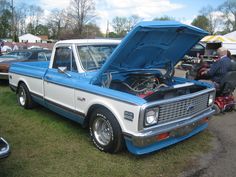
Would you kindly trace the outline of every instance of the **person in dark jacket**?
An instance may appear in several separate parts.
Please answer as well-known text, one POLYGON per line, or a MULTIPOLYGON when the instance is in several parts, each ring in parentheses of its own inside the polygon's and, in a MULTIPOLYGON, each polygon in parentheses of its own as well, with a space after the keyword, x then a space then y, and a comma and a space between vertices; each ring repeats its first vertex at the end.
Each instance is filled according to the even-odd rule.
POLYGON ((219 84, 222 79, 231 68, 231 60, 227 55, 227 49, 223 47, 222 47, 218 49, 217 52, 219 59, 211 65, 211 67, 200 74, 208 76, 210 79, 212 81, 217 84, 219 84))

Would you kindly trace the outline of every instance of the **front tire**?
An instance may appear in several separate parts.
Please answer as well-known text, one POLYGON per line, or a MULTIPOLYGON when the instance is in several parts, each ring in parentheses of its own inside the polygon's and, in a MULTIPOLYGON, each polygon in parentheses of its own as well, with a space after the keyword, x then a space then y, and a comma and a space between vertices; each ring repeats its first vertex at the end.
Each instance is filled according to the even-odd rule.
POLYGON ((21 83, 18 88, 17 95, 17 99, 18 103, 20 106, 26 108, 24 109, 29 109, 33 107, 34 105, 34 103, 31 96, 29 91, 27 87, 24 83, 21 83))
POLYGON ((95 109, 90 118, 89 125, 90 135, 93 143, 98 149, 102 151, 111 153, 115 153, 119 151, 123 148, 123 137, 121 129, 118 122, 113 114, 108 110, 104 108, 99 108, 101 109, 95 109))

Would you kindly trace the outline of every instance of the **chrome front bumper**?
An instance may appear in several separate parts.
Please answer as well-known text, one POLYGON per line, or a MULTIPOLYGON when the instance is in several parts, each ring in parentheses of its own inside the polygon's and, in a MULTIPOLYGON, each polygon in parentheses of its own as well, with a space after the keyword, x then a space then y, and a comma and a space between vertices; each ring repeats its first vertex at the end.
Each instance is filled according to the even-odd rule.
POLYGON ((0 158, 3 158, 8 156, 10 152, 10 147, 6 140, 5 140, 2 138, 0 138, 0 158))
POLYGON ((187 134, 189 133, 202 124, 201 121, 202 120, 205 118, 207 118, 214 114, 215 110, 211 109, 208 109, 208 110, 190 119, 177 122, 170 124, 157 127, 155 129, 149 130, 145 130, 135 135, 125 134, 125 139, 126 139, 132 142, 133 146, 139 147, 143 147, 148 146, 154 143, 158 142, 157 137, 158 135, 169 132, 170 137, 182 136, 187 134))

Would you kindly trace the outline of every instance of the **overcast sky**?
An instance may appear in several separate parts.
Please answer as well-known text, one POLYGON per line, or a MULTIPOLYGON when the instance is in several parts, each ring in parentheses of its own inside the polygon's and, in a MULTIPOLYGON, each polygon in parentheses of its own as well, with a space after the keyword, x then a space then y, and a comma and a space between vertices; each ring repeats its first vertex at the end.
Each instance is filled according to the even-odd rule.
MULTIPOLYGON (((137 15, 144 20, 151 20, 156 17, 160 17, 165 15, 173 17, 177 20, 185 23, 190 24, 194 18, 198 15, 200 9, 205 6, 210 5, 214 8, 218 6, 227 0, 94 0, 96 3, 96 9, 97 17, 94 19, 104 33, 106 29, 107 20, 111 22, 114 17, 118 16, 122 16, 127 17, 133 15, 137 15)), ((32 0, 28 1, 22 0, 14 0, 16 5, 22 2, 30 4, 34 4, 42 7, 45 11, 49 11, 56 8, 61 9, 69 6, 70 0, 32 0)))

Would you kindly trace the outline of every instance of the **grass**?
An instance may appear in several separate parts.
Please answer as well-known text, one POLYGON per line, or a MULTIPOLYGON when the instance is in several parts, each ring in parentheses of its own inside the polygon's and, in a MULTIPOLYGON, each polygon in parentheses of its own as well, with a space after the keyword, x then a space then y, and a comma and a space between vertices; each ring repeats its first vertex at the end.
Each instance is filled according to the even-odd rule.
POLYGON ((203 152, 207 151, 211 148, 209 144, 211 139, 211 135, 207 130, 183 142, 160 151, 144 156, 135 156, 126 151, 113 155, 101 152, 94 147, 89 137, 88 130, 84 129, 78 124, 65 119, 52 112, 40 106, 31 110, 25 110, 18 106, 16 102, 16 95, 8 88, 7 84, 0 84, 0 135, 7 139, 11 146, 12 151, 9 157, 0 161, 0 177, 46 177, 74 177, 112 177, 137 177, 141 176, 150 177, 169 177, 176 176, 189 166, 193 157, 203 152))

